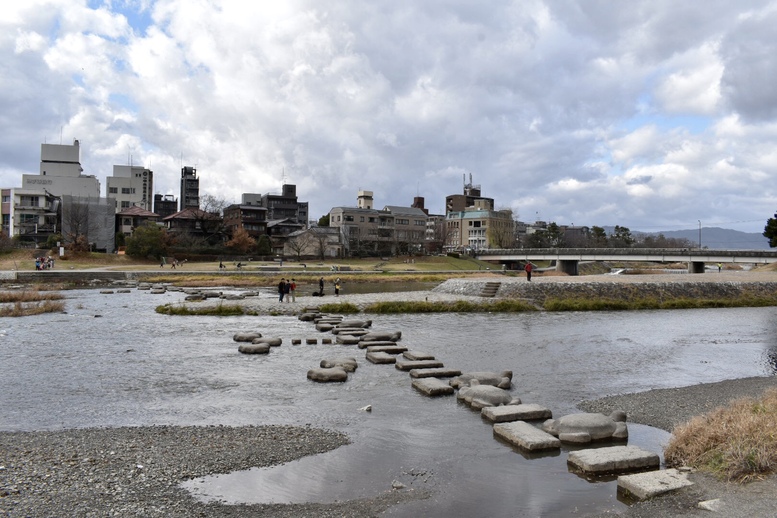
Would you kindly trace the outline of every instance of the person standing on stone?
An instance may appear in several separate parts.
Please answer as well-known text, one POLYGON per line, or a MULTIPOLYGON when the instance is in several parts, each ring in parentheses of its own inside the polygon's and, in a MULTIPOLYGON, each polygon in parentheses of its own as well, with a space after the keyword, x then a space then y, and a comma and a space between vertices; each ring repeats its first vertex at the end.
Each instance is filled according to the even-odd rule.
POLYGON ((531 262, 527 262, 524 269, 526 273, 527 277, 527 281, 531 281, 531 276, 533 268, 533 266, 531 262))
POLYGON ((322 296, 323 296, 324 292, 324 281, 323 277, 320 277, 319 282, 319 295, 322 296))
POLYGON ((284 293, 285 289, 285 279, 282 278, 279 283, 278 286, 279 302, 283 302, 284 293))

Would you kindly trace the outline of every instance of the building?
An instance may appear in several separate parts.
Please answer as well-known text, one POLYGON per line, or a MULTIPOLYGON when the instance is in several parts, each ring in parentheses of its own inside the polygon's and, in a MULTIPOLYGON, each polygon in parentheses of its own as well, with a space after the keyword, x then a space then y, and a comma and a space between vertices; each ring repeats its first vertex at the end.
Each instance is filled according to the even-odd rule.
POLYGON ((300 259, 313 258, 323 260, 327 258, 342 257, 343 248, 340 239, 340 233, 338 228, 328 227, 313 227, 296 231, 288 235, 284 244, 283 253, 283 257, 293 257, 300 259))
POLYGON ((108 198, 63 195, 62 200, 62 234, 66 242, 73 243, 83 239, 89 244, 91 250, 109 253, 113 253, 115 249, 115 221, 116 217, 114 199, 108 198))
POLYGON ((268 209, 264 207, 252 205, 244 205, 234 204, 224 208, 223 215, 225 231, 229 236, 234 236, 234 232, 239 228, 245 229, 252 238, 257 239, 261 236, 267 234, 267 217, 268 209))
POLYGON ((515 243, 515 224, 510 210, 494 211, 489 207, 493 205, 487 200, 476 200, 475 205, 462 211, 449 211, 446 215, 446 250, 476 250, 492 248, 511 248, 515 243))
POLYGON ((153 197, 153 171, 140 166, 127 166, 113 165, 113 176, 107 176, 107 197, 116 199, 115 211, 118 213, 132 206, 137 206, 151 213, 153 197))
POLYGON ((193 167, 186 166, 181 169, 180 198, 180 207, 179 211, 189 208, 200 208, 199 195, 199 180, 197 177, 197 170, 193 167))
POLYGON ((154 207, 153 212, 157 214, 162 218, 172 215, 178 211, 178 200, 172 195, 168 195, 154 194, 154 207))
POLYGON ((0 208, 2 230, 8 237, 16 237, 22 241, 34 242, 38 244, 45 244, 49 236, 61 233, 61 199, 48 193, 43 189, 17 189, 2 189, 0 208))
POLYGON ((290 219, 297 223, 303 224, 303 228, 307 227, 309 212, 309 206, 308 202, 299 202, 296 192, 296 185, 290 184, 283 184, 281 195, 268 193, 268 194, 243 193, 241 205, 246 205, 264 207, 267 209, 267 220, 283 220, 290 219))
POLYGON ((137 206, 131 206, 116 214, 115 221, 116 221, 115 232, 124 234, 126 236, 131 236, 135 229, 141 226, 147 222, 151 222, 155 223, 160 220, 160 215, 137 206))
POLYGON ((357 207, 333 207, 329 213, 329 227, 337 227, 340 231, 344 254, 348 256, 379 255, 389 255, 413 253, 421 250, 424 244, 428 217, 422 208, 414 207, 387 206, 380 210, 373 209, 373 191, 359 191, 357 198, 357 207))
POLYGON ((162 219, 163 224, 170 233, 175 234, 187 234, 193 237, 204 239, 211 244, 220 243, 223 239, 223 220, 220 215, 204 211, 198 208, 190 207, 162 219))
POLYGON ((463 194, 450 195, 446 197, 446 214, 450 212, 461 212, 469 207, 473 207, 477 201, 484 202, 480 205, 490 210, 494 209, 494 199, 481 196, 481 185, 473 185, 472 180, 472 176, 470 173, 470 179, 469 183, 464 182, 463 194))
POLYGON ((38 175, 30 174, 22 174, 22 189, 44 191, 54 196, 60 196, 67 195, 98 199, 101 193, 99 180, 93 175, 84 175, 80 162, 80 143, 75 139, 72 145, 41 144, 41 154, 40 171, 38 175))

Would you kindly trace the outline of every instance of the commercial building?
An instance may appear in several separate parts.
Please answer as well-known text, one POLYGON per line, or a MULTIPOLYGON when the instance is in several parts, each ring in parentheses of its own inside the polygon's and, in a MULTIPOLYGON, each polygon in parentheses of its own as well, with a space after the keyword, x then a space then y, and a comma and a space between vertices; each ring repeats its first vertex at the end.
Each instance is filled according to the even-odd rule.
POLYGON ((186 166, 181 169, 180 196, 180 207, 179 211, 190 208, 199 209, 200 205, 199 194, 199 180, 197 177, 197 171, 194 167, 186 166))
POLYGON ((140 166, 129 166, 113 165, 113 176, 106 177, 107 189, 107 197, 116 199, 115 211, 118 213, 131 207, 136 206, 151 212, 153 196, 153 171, 140 166))
POLYGON ((157 214, 162 218, 172 215, 178 211, 178 200, 172 195, 168 195, 154 194, 154 207, 153 212, 157 214))
POLYGON ((93 175, 84 175, 80 162, 80 143, 76 139, 72 145, 41 144, 41 153, 40 171, 38 175, 32 174, 22 174, 22 189, 44 191, 54 196, 61 196, 65 195, 80 196, 86 198, 100 198, 101 193, 99 180, 93 175))
POLYGON ((308 226, 309 206, 308 202, 303 202, 299 201, 296 193, 296 185, 292 184, 283 184, 281 194, 275 194, 269 193, 265 194, 245 193, 242 196, 241 205, 248 206, 257 206, 267 208, 267 221, 278 220, 285 220, 289 219, 295 222, 303 225, 303 229, 308 226))
POLYGON ((244 229, 252 238, 256 239, 263 235, 267 234, 267 208, 253 205, 243 205, 233 204, 224 209, 223 216, 225 231, 229 236, 233 236, 235 231, 240 228, 244 229))
POLYGON ((510 210, 498 211, 491 210, 488 200, 476 200, 475 205, 460 211, 451 211, 446 214, 446 250, 476 250, 492 248, 508 248, 514 246, 515 240, 515 224, 510 210))

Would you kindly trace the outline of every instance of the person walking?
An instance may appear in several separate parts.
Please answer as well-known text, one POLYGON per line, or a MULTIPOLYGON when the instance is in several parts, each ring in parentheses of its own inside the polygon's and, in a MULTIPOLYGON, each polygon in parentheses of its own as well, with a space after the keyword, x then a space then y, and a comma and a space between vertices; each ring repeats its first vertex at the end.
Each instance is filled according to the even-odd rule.
POLYGON ((531 262, 527 262, 524 269, 526 273, 527 277, 527 281, 531 281, 531 276, 533 268, 533 266, 531 262))
POLYGON ((282 278, 279 283, 278 286, 279 302, 283 302, 284 293, 285 287, 285 279, 282 278))
POLYGON ((296 302, 296 298, 295 294, 296 290, 296 283, 294 278, 291 279, 290 290, 291 300, 292 302, 296 302))

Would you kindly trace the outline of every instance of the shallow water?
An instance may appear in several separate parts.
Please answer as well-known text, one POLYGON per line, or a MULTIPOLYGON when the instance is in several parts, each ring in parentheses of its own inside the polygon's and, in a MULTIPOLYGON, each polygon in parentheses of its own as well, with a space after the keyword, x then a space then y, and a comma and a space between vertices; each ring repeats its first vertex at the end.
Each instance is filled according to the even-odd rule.
MULTIPOLYGON (((106 295, 87 290, 67 292, 67 314, 0 320, 0 376, 2 380, 0 430, 21 430, 153 424, 307 424, 344 430, 354 444, 283 466, 198 479, 187 484, 199 498, 254 502, 331 501, 371 496, 390 489, 395 479, 411 488, 434 490, 432 499, 396 506, 388 516, 565 515, 620 507, 613 481, 593 483, 567 472, 566 453, 529 458, 493 438, 490 425, 452 397, 429 399, 411 389, 409 376, 390 366, 369 364, 354 346, 290 345, 292 338, 321 337, 311 325, 290 317, 172 317, 155 314, 154 306, 183 299, 183 293, 152 295, 145 291, 106 295), (359 359, 359 367, 346 384, 331 385, 308 382, 305 373, 323 358, 349 354, 359 359), (285 343, 267 356, 240 355, 231 335, 248 329, 283 338, 285 343), (372 413, 358 410, 370 403, 372 413)), ((465 370, 514 370, 514 393, 526 402, 547 405, 557 417, 573 411, 581 399, 775 373, 777 353, 777 308, 631 312, 372 316, 374 330, 402 330, 404 346, 434 354, 449 367, 465 370)), ((659 453, 668 433, 630 423, 630 443, 659 453)))

